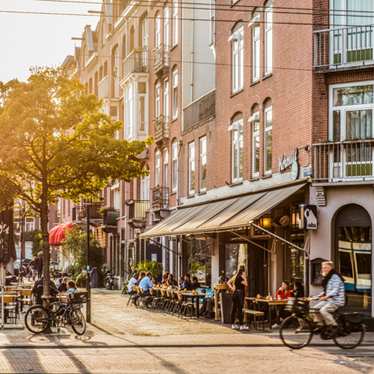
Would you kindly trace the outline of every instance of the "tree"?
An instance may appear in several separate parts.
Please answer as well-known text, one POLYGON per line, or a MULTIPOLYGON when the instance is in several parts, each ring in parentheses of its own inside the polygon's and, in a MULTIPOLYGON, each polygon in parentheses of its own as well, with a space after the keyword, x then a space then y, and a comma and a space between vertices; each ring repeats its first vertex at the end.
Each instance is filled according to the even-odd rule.
POLYGON ((102 112, 102 103, 93 95, 87 95, 79 82, 69 79, 60 69, 39 68, 31 71, 31 75, 26 82, 12 81, 0 84, 0 177, 7 181, 4 186, 0 185, 0 195, 11 189, 17 197, 26 201, 40 216, 42 233, 44 289, 43 295, 48 301, 49 293, 49 268, 50 256, 48 240, 48 215, 49 207, 59 197, 67 198, 76 201, 82 198, 95 198, 111 180, 129 180, 147 174, 144 162, 137 156, 145 150, 148 142, 119 140, 114 134, 121 129, 121 123, 114 121, 102 112))

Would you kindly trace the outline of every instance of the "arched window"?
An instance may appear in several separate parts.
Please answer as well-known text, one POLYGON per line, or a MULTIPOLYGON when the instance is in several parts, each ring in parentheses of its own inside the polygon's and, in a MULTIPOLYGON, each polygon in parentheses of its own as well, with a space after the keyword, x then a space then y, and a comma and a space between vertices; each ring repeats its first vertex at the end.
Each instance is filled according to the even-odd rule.
POLYGON ((111 64, 112 70, 112 75, 111 73, 112 79, 112 96, 116 98, 119 98, 120 92, 119 94, 120 88, 120 62, 119 49, 117 44, 112 50, 111 64))
POLYGON ((232 57, 231 55, 232 61, 231 60, 232 67, 232 92, 235 93, 243 89, 244 75, 244 27, 242 23, 238 23, 233 30, 230 38, 231 42, 231 51, 232 57))
POLYGON ((260 137, 261 139, 260 132, 260 112, 259 107, 257 104, 252 107, 250 120, 251 136, 251 177, 256 179, 259 175, 260 171, 260 137))
POLYGON ((261 35, 260 31, 261 27, 259 22, 260 20, 260 13, 257 11, 255 11, 252 16, 251 24, 252 26, 252 82, 256 82, 260 79, 261 51, 261 35))
POLYGON ((264 112, 263 114, 264 122, 264 172, 267 176, 272 174, 272 163, 273 159, 272 150, 272 122, 273 124, 272 115, 272 105, 271 100, 266 100, 264 104, 264 112))
POLYGON ((142 15, 139 22, 139 45, 141 49, 147 49, 148 45, 148 28, 147 13, 146 13, 142 15))
POLYGON ((163 10, 163 42, 164 48, 166 51, 169 50, 170 46, 170 20, 169 7, 167 6, 165 6, 163 10))
POLYGON ((175 46, 178 44, 179 30, 178 31, 179 26, 179 22, 178 17, 179 17, 178 12, 178 0, 173 0, 172 3, 172 45, 175 46))
POLYGON ((163 187, 168 187, 169 185, 169 153, 167 149, 165 148, 163 151, 163 174, 162 172, 163 184, 162 182, 163 187))
POLYGON ((367 311, 371 311, 372 265, 372 225, 370 217, 368 213, 363 207, 353 204, 345 206, 339 210, 335 217, 335 260, 337 269, 342 275, 345 281, 346 297, 348 306, 353 306, 367 311))
POLYGON ((243 178, 244 160, 244 141, 243 122, 243 118, 241 112, 233 117, 230 127, 231 133, 231 178, 233 183, 241 182, 243 178))
POLYGON ((172 118, 175 119, 178 117, 178 107, 179 103, 178 94, 178 88, 179 82, 178 71, 177 67, 174 67, 172 71, 172 118))
POLYGON ((158 119, 160 118, 161 114, 161 86, 160 81, 157 81, 155 85, 155 118, 158 119))
POLYGON ((158 12, 155 17, 155 29, 154 34, 155 32, 155 38, 154 42, 156 50, 161 48, 161 17, 159 12, 158 12))
POLYGON ((157 149, 155 153, 155 178, 154 176, 155 187, 160 186, 161 182, 161 154, 160 150, 157 149))
POLYGON ((171 184, 172 192, 176 192, 178 188, 178 140, 174 139, 171 146, 171 164, 172 162, 171 169, 171 184))

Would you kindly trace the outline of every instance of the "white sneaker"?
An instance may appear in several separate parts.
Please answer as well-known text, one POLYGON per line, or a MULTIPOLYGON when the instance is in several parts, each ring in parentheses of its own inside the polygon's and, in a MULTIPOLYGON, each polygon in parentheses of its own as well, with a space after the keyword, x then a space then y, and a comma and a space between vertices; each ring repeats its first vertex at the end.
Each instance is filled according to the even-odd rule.
POLYGON ((232 325, 232 329, 237 330, 241 327, 238 326, 240 325, 234 324, 232 325))
POLYGON ((249 329, 250 328, 246 325, 241 325, 240 328, 241 331, 248 331, 249 329))
POLYGON ((280 326, 276 323, 272 325, 272 329, 278 329, 280 326))

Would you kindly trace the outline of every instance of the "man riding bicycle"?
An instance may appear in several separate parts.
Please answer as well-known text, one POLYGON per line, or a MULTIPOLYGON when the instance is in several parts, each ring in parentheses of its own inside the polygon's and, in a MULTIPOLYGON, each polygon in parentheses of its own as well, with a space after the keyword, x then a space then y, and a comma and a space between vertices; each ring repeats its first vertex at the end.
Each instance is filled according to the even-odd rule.
POLYGON ((335 320, 333 314, 338 308, 345 305, 345 294, 344 279, 334 268, 334 263, 330 261, 323 262, 321 271, 323 278, 322 287, 323 285, 323 291, 319 296, 319 302, 312 307, 320 312, 315 315, 315 322, 321 322, 321 317, 327 326, 329 326, 331 331, 333 331, 337 325, 335 320))

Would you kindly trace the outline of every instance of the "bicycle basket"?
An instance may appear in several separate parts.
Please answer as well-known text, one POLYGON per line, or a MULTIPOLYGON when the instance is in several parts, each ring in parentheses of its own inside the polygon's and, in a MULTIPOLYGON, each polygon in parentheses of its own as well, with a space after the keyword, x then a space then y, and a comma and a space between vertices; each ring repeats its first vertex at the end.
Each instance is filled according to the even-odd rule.
POLYGON ((308 303, 306 301, 297 299, 289 299, 285 307, 285 310, 289 312, 296 313, 305 313, 308 311, 309 307, 308 303))
POLYGON ((71 303, 76 304, 80 304, 87 303, 87 295, 84 293, 75 293, 71 299, 71 303))

